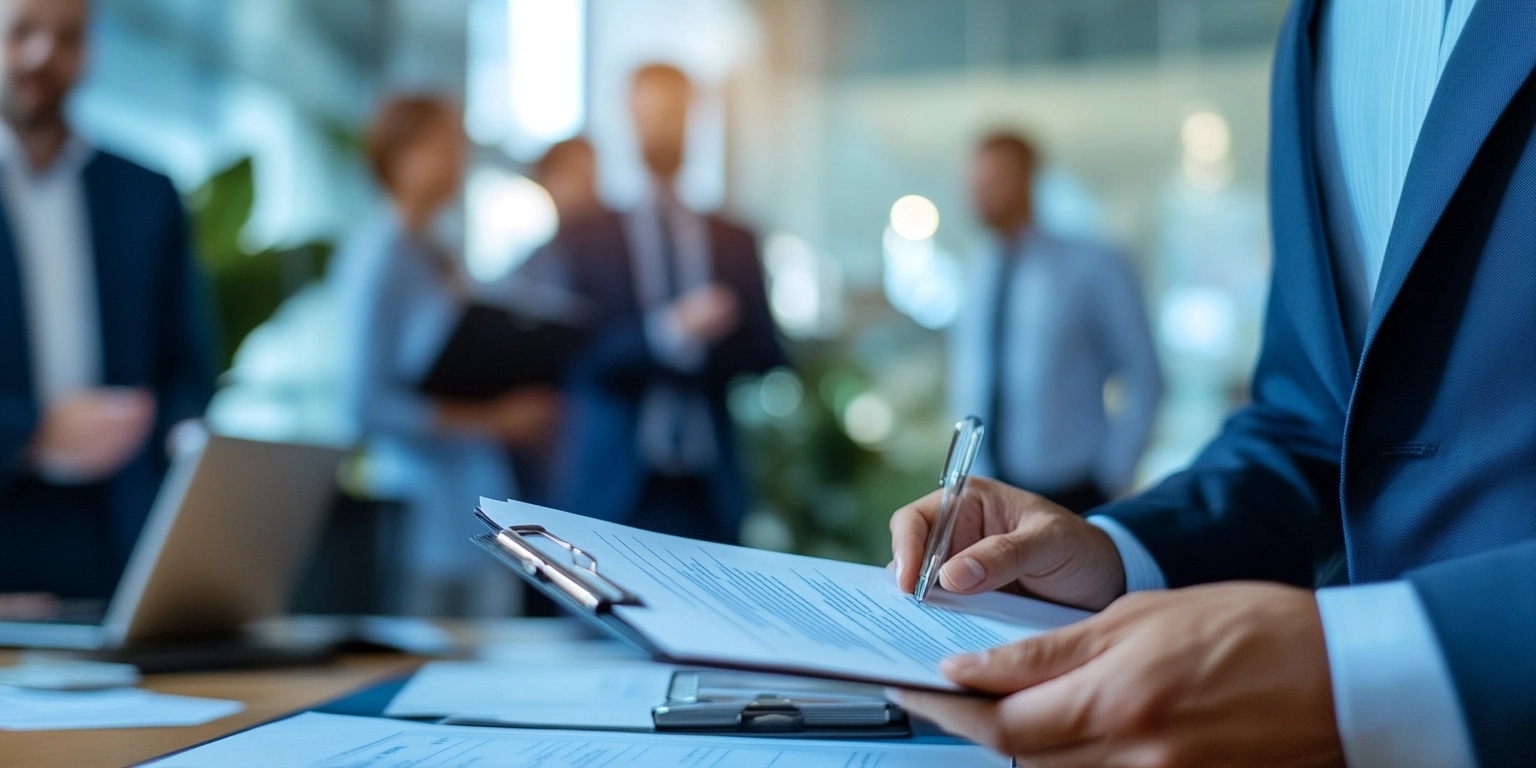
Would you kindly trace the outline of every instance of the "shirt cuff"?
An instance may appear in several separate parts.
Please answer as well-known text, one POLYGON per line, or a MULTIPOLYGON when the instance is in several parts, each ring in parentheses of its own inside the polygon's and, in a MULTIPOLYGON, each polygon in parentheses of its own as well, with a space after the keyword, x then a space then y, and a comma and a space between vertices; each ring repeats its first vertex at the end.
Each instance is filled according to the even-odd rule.
POLYGON ((684 373, 695 373, 703 366, 706 351, 703 345, 683 334, 672 320, 669 304, 650 311, 645 317, 645 335, 653 355, 665 366, 684 373))
POLYGON ((1134 534, 1113 518, 1103 515, 1094 515, 1087 518, 1087 522, 1099 528, 1108 534, 1118 549, 1125 573, 1127 592, 1167 589, 1166 577, 1152 555, 1134 534))
POLYGON ((1408 582, 1397 582, 1321 589, 1316 594, 1327 645, 1337 722, 1349 768, 1474 768, 1475 762, 1468 731, 1449 671, 1421 601, 1408 582))

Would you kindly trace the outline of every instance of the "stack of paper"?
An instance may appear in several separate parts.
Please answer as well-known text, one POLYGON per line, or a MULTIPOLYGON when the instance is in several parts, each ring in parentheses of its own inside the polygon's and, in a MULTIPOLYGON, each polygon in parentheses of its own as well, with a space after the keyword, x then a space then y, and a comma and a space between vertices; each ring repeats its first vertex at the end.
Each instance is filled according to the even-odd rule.
POLYGON ((241 702, 161 694, 139 689, 118 689, 101 691, 69 692, 25 690, 0 686, 0 730, 40 730, 133 728, 199 725, 240 712, 244 708, 241 702))
POLYGON ((939 663, 949 655, 986 649, 1049 631, 1089 617, 1090 613, 1000 592, 961 596, 936 588, 923 603, 898 588, 892 575, 884 568, 743 548, 664 535, 515 501, 481 500, 481 510, 501 528, 538 524, 595 559, 600 575, 640 597, 644 605, 618 605, 606 618, 621 622, 654 646, 654 655, 676 663, 827 677, 902 687, 951 690, 958 688, 939 672, 939 663))
POLYGON ((420 669, 385 710, 386 716, 408 718, 450 718, 454 721, 532 727, 561 727, 653 731, 652 708, 665 702, 675 668, 642 660, 608 660, 538 664, 507 662, 432 662, 420 669))
POLYGON ((308 713, 238 734, 149 764, 150 768, 267 768, 276 764, 293 768, 348 768, 354 766, 389 766, 393 768, 467 768, 471 766, 494 766, 510 768, 676 768, 680 766, 719 768, 767 768, 774 765, 802 768, 973 766, 980 768, 1004 768, 1009 760, 975 746, 896 743, 869 743, 567 731, 484 728, 419 724, 392 720, 308 713))

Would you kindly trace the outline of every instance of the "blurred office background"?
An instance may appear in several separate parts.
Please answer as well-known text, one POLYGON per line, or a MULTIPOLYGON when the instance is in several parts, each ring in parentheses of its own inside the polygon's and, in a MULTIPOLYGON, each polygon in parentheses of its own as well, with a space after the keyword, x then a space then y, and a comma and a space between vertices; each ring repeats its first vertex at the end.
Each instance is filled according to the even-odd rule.
MULTIPOLYGON (((654 58, 676 63, 703 85, 682 196, 754 226, 762 238, 773 309, 797 366, 736 387, 732 412, 747 429, 756 497, 743 537, 753 545, 880 563, 889 553, 885 524, 891 510, 934 486, 954 419, 944 406, 944 330, 964 300, 960 277, 981 232, 968 213, 963 174, 977 138, 992 128, 1020 128, 1040 140, 1048 162, 1038 191, 1044 228, 1118 243, 1131 251, 1144 280, 1169 390, 1138 479, 1148 482, 1186 462, 1243 394, 1256 349, 1269 260, 1263 192, 1269 60, 1285 0, 99 0, 93 73, 74 106, 79 126, 100 144, 172 175, 193 209, 200 253, 215 282, 228 368, 209 418, 219 430, 265 439, 344 440, 339 388, 338 321, 323 278, 331 251, 377 199, 358 149, 363 125, 381 97, 404 91, 439 90, 459 97, 476 154, 453 230, 473 277, 491 282, 511 269, 555 231, 554 209, 525 169, 553 142, 584 132, 598 147, 604 196, 620 207, 643 187, 623 101, 631 68, 654 58)), ((362 459, 357 473, 389 472, 362 459)))

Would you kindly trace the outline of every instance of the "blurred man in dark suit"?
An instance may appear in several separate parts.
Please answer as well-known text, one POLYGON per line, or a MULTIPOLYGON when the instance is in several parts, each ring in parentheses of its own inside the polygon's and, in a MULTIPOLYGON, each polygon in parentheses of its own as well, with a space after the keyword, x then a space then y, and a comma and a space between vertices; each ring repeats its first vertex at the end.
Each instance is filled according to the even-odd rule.
POLYGON ((646 196, 634 209, 622 214, 601 211, 562 226, 562 233, 527 265, 530 274, 556 276, 597 311, 596 331, 568 379, 568 419, 556 497, 570 511, 659 531, 715 541, 734 541, 748 500, 726 404, 726 386, 738 375, 762 372, 785 362, 768 306, 756 241, 750 232, 722 220, 690 211, 678 199, 673 186, 683 163, 692 84, 676 67, 654 64, 640 68, 632 80, 631 108, 641 153, 652 180, 646 196))
POLYGON ((166 468, 164 444, 172 424, 201 414, 212 392, 210 345, 199 280, 189 253, 185 218, 178 195, 165 177, 93 148, 71 131, 64 105, 84 66, 89 8, 87 0, 0 0, 0 253, 0 592, 46 592, 65 597, 101 597, 110 593, 147 514, 166 468))

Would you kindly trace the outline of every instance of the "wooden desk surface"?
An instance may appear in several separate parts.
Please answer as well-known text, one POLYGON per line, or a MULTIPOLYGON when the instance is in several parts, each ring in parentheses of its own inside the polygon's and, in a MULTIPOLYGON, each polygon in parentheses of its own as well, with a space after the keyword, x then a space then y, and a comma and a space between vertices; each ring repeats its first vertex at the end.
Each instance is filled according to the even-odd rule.
MULTIPOLYGON (((306 709, 415 669, 423 660, 399 655, 361 655, 345 657, 331 666, 258 671, 146 675, 142 687, 164 693, 239 700, 246 704, 241 713, 195 727, 25 732, 0 732, 0 768, 114 768, 130 765, 225 735, 294 712, 306 709)), ((0 651, 0 667, 15 662, 16 652, 0 651)))

